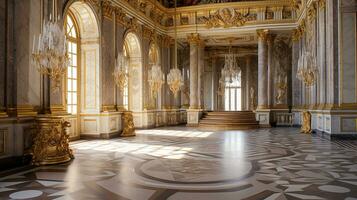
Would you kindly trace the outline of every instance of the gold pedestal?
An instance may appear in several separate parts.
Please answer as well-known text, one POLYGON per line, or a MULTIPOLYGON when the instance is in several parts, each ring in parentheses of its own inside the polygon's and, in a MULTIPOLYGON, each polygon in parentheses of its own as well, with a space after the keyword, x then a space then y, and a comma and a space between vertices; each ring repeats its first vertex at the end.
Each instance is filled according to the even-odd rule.
POLYGON ((74 158, 72 151, 69 147, 69 136, 66 129, 70 127, 70 123, 60 116, 50 116, 44 115, 36 118, 37 130, 34 138, 34 142, 32 148, 32 164, 36 165, 40 165, 57 164, 67 162, 74 158))
POLYGON ((123 112, 123 117, 122 115, 123 123, 124 127, 122 132, 120 136, 127 137, 131 136, 135 136, 135 130, 134 125, 132 112, 128 111, 124 111, 126 112, 123 112))
POLYGON ((301 129, 301 131, 299 132, 309 134, 312 132, 311 125, 311 114, 307 111, 303 111, 303 123, 301 129))

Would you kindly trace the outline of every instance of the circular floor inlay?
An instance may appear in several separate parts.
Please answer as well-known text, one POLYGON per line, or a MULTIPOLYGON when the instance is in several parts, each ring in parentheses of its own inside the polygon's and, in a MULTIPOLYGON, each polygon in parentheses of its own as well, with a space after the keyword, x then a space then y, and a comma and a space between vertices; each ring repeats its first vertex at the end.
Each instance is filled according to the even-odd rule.
POLYGON ((38 197, 42 195, 43 193, 42 191, 36 190, 22 190, 24 191, 20 191, 10 194, 9 197, 13 199, 26 199, 38 197))
POLYGON ((344 187, 332 185, 323 185, 325 186, 321 186, 317 188, 323 191, 335 193, 345 193, 350 192, 350 189, 344 187))

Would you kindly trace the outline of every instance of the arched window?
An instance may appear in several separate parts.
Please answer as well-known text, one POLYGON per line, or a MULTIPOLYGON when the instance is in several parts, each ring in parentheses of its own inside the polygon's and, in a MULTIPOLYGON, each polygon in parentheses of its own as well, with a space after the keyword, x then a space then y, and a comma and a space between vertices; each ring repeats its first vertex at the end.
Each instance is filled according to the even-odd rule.
POLYGON ((78 32, 74 18, 73 18, 71 13, 68 13, 65 19, 66 29, 67 42, 68 54, 70 61, 67 71, 67 81, 66 79, 67 84, 66 89, 67 111, 69 113, 73 114, 77 114, 78 112, 78 47, 80 43, 79 41, 78 32))
POLYGON ((225 108, 226 111, 237 111, 242 110, 241 99, 241 73, 239 73, 238 76, 231 81, 226 81, 225 84, 225 108))
MULTIPOLYGON (((127 81, 128 84, 124 87, 123 94, 123 106, 127 111, 129 108, 129 82, 127 79, 128 83, 127 81)), ((129 61, 130 59, 128 53, 127 47, 124 43, 123 50, 123 55, 126 59, 127 60, 129 61)), ((128 67, 127 65, 125 70, 128 75, 128 67)))

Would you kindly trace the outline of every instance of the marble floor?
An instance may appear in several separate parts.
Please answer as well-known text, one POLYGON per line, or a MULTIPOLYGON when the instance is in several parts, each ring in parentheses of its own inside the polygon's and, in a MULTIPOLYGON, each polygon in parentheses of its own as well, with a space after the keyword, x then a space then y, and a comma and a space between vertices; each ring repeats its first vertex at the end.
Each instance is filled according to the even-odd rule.
POLYGON ((0 178, 0 199, 50 199, 81 200, 102 199, 106 200, 117 199, 133 199, 137 200, 152 199, 187 200, 220 200, 256 199, 279 200, 290 199, 294 200, 305 199, 357 200, 357 143, 353 141, 329 141, 316 136, 299 134, 297 128, 282 128, 236 131, 223 131, 213 132, 184 127, 165 127, 157 129, 137 131, 137 136, 132 138, 120 138, 108 140, 82 140, 71 143, 76 158, 72 162, 60 165, 33 168, 0 178))

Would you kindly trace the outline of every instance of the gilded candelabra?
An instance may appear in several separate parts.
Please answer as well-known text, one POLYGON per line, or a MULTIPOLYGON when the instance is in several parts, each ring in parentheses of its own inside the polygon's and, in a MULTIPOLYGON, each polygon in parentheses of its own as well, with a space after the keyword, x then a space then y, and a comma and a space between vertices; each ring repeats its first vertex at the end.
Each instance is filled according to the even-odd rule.
POLYGON ((175 11, 174 16, 175 38, 175 49, 174 60, 175 60, 174 64, 174 68, 170 70, 169 74, 167 76, 167 82, 171 91, 173 92, 175 98, 176 98, 178 93, 182 86, 184 82, 180 69, 178 69, 177 64, 177 34, 176 19, 177 15, 176 14, 176 0, 175 1, 175 11))
POLYGON ((44 75, 47 75, 51 79, 54 84, 51 87, 53 93, 60 87, 62 77, 66 74, 66 70, 70 60, 67 51, 66 36, 62 26, 57 21, 51 19, 46 23, 44 23, 42 32, 39 36, 36 43, 36 37, 33 38, 33 42, 32 57, 34 63, 37 67, 39 72, 44 75), (37 42, 37 47, 35 46, 37 42))
POLYGON ((151 94, 154 99, 156 99, 156 97, 164 82, 163 71, 162 73, 160 65, 156 64, 154 65, 153 65, 149 71, 149 73, 148 80, 151 91, 151 94))
POLYGON ((116 60, 116 65, 115 69, 113 73, 115 83, 122 93, 124 90, 124 89, 128 84, 128 80, 129 76, 128 71, 128 60, 126 56, 123 56, 123 54, 119 53, 116 60))

